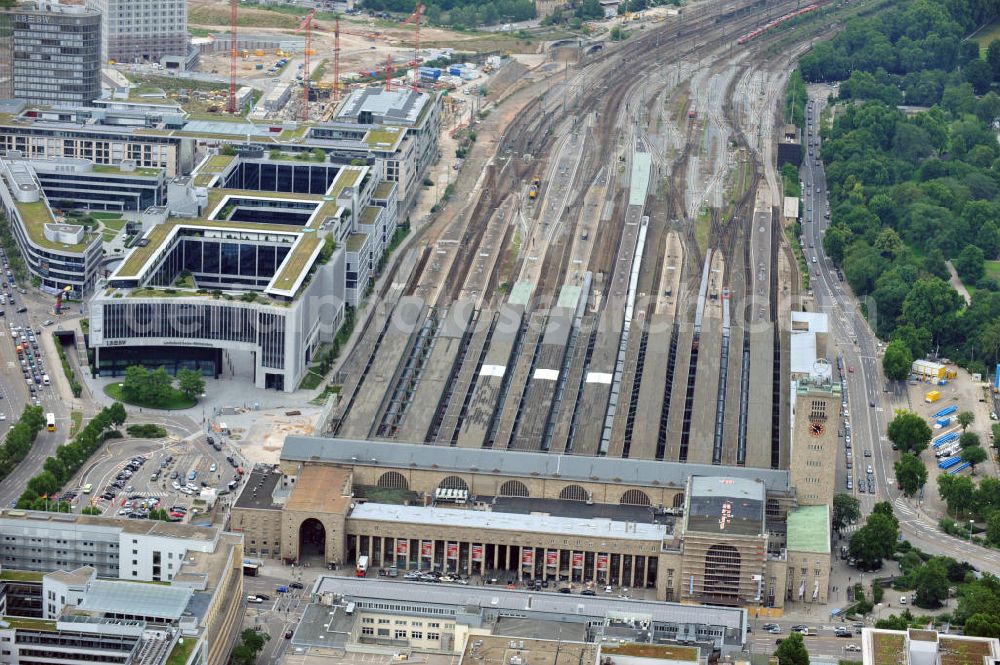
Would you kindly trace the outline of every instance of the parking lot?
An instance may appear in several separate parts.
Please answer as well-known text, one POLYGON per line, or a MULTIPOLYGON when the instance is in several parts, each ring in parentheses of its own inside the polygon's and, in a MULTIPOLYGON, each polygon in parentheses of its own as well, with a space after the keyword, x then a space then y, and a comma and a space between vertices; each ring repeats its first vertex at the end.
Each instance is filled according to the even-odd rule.
POLYGON ((171 521, 189 521, 206 510, 210 500, 201 496, 203 490, 210 489, 221 499, 239 490, 244 471, 226 443, 212 437, 213 444, 208 443, 208 436, 198 434, 183 439, 173 435, 160 439, 126 439, 109 442, 105 454, 82 473, 75 490, 66 495, 89 494, 83 490, 90 489, 89 496, 75 503, 75 509, 80 510, 86 505, 93 505, 101 509, 103 514, 144 520, 153 509, 167 509, 171 521))
POLYGON ((938 466, 946 460, 960 456, 961 452, 957 442, 962 430, 957 421, 957 414, 967 411, 973 413, 974 419, 967 429, 979 436, 982 447, 990 453, 988 460, 976 467, 976 476, 996 476, 997 468, 992 453, 992 437, 991 426, 996 421, 989 387, 985 382, 975 381, 969 373, 952 365, 948 365, 948 370, 955 370, 956 377, 948 380, 943 386, 930 381, 910 380, 907 386, 908 399, 912 410, 925 419, 932 429, 932 446, 922 457, 928 471, 928 477, 923 494, 923 505, 941 515, 945 515, 946 507, 939 497, 937 490, 937 477, 943 474, 970 474, 973 470, 961 463, 953 463, 950 467, 943 469, 938 466), (941 396, 928 402, 928 393, 936 392, 941 396))

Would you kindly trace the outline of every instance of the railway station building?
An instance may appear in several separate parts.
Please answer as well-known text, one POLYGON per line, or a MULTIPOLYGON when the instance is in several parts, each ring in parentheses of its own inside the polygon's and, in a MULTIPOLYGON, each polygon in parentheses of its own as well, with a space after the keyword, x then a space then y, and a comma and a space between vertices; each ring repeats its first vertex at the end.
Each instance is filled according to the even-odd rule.
MULTIPOLYGON (((659 600, 779 608, 798 591, 790 586, 789 562, 801 554, 829 571, 829 518, 819 521, 818 533, 808 541, 796 540, 786 526, 800 511, 787 471, 481 449, 470 449, 326 438, 288 437, 278 466, 255 469, 233 508, 231 529, 244 534, 248 554, 292 562, 318 561, 344 566, 366 555, 373 566, 406 570, 438 570, 470 575, 513 574, 514 579, 572 585, 608 584, 632 588, 653 587, 659 600)), ((814 597, 801 596, 802 602, 825 602, 826 590, 814 597)))

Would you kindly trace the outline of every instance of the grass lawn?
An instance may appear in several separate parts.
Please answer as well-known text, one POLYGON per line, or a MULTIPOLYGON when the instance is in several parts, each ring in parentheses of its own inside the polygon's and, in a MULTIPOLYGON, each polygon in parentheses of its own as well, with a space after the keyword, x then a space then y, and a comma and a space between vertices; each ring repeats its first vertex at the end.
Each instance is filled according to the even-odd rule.
MULTIPOLYGON (((121 213, 110 211, 94 211, 89 213, 91 217, 101 220, 121 220, 121 213)), ((124 225, 124 221, 122 221, 122 225, 124 225)))
POLYGON ((82 422, 83 417, 83 413, 79 411, 72 411, 70 415, 71 423, 70 431, 69 436, 71 440, 80 429, 82 422))
POLYGON ((317 388, 320 384, 324 377, 312 368, 310 368, 300 383, 299 388, 301 390, 311 390, 317 388))
POLYGON ((166 665, 185 665, 190 657, 193 650, 197 643, 197 638, 191 637, 182 638, 178 640, 167 659, 166 665))
POLYGON ((116 231, 120 231, 126 224, 126 220, 119 218, 110 219, 106 219, 102 220, 105 228, 108 229, 112 229, 116 231))
POLYGON ((318 396, 311 401, 312 404, 319 406, 323 405, 328 397, 332 395, 339 395, 341 391, 341 385, 328 385, 318 396))
POLYGON ((985 274, 996 281, 1000 282, 1000 261, 994 260, 992 261, 988 260, 984 262, 985 270, 985 274))
POLYGON ((117 383, 111 383, 106 386, 104 390, 105 394, 114 399, 136 406, 169 410, 187 409, 195 405, 197 400, 188 398, 177 390, 173 388, 169 399, 163 404, 153 404, 137 402, 123 398, 121 394, 121 386, 117 383))
POLYGON ((989 25, 985 26, 971 38, 979 44, 981 56, 985 56, 986 51, 990 42, 1000 38, 1000 18, 989 25))

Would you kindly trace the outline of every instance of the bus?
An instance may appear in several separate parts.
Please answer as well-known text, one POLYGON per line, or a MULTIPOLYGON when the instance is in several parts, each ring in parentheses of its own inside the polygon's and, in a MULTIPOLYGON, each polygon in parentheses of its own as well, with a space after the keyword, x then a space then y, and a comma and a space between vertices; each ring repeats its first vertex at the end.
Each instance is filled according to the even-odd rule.
POLYGON ((356 568, 356 577, 365 577, 367 572, 368 567, 369 557, 364 555, 358 557, 356 568))
POLYGON ((55 417, 54 413, 47 413, 46 415, 47 431, 52 432, 56 431, 55 417))
POLYGON ((90 494, 93 488, 92 483, 88 483, 83 486, 82 491, 85 494, 90 494))

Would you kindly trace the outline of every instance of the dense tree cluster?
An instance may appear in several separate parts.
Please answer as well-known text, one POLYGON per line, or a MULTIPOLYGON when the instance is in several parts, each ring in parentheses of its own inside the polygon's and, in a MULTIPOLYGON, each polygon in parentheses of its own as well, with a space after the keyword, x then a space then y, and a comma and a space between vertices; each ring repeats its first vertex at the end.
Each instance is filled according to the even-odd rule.
MULTIPOLYGON (((938 490, 941 497, 947 504, 949 514, 959 518, 971 517, 981 519, 985 519, 994 513, 1000 513, 1000 480, 990 477, 983 477, 977 485, 974 478, 964 475, 950 475, 942 474, 937 478, 938 490)), ((1000 537, 995 541, 1000 546, 1000 537)))
POLYGON ((862 570, 877 570, 881 568, 883 559, 888 558, 894 553, 899 534, 898 521, 893 514, 892 507, 888 502, 881 502, 876 504, 862 527, 853 533, 849 542, 849 549, 850 555, 857 563, 858 568, 862 570))
POLYGON ((17 507, 24 509, 45 509, 46 500, 70 480, 106 439, 107 433, 125 422, 127 413, 120 402, 115 402, 112 406, 103 408, 74 438, 71 442, 57 447, 56 455, 48 457, 43 465, 43 471, 29 480, 26 488, 17 501, 17 507))
MULTIPOLYGON (((425 16, 430 23, 460 27, 474 27, 482 25, 490 25, 502 22, 517 22, 531 19, 537 16, 534 0, 491 0, 487 2, 480 0, 439 0, 431 3, 426 3, 425 16)), ((367 10, 385 11, 409 14, 413 12, 416 4, 416 0, 363 0, 361 7, 367 10)))
POLYGON ((26 406, 20 419, 9 430, 0 448, 0 482, 28 455, 38 433, 45 425, 45 419, 41 407, 26 406))
POLYGON ((992 125, 1000 116, 1000 96, 989 89, 1000 79, 1000 42, 981 60, 978 45, 962 37, 999 13, 1000 0, 948 0, 942 3, 915 0, 898 4, 878 16, 852 21, 831 41, 818 44, 799 61, 802 75, 807 82, 841 80, 840 98, 856 102, 839 106, 831 126, 823 128, 822 158, 825 162, 833 220, 823 245, 857 294, 869 297, 864 308, 880 337, 896 341, 883 363, 891 379, 902 376, 906 358, 922 358, 933 349, 974 371, 986 372, 987 365, 1000 357, 1000 295, 996 281, 987 274, 985 261, 1000 259, 1000 149, 992 125), (949 284, 948 259, 974 295, 968 305, 949 284), (901 104, 930 107, 925 111, 908 114, 896 107, 901 104))
POLYGON ((180 369, 172 378, 162 366, 152 370, 134 364, 126 369, 121 390, 122 399, 139 405, 156 406, 166 406, 175 401, 178 393, 191 401, 195 401, 205 388, 205 382, 200 372, 189 369, 180 369), (175 378, 178 384, 176 390, 173 385, 175 378))

